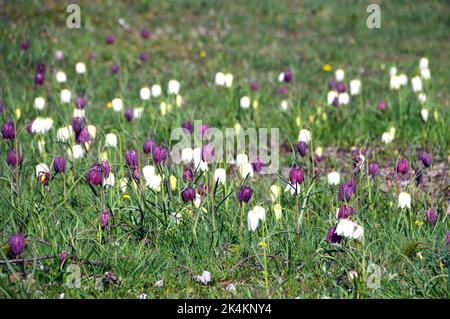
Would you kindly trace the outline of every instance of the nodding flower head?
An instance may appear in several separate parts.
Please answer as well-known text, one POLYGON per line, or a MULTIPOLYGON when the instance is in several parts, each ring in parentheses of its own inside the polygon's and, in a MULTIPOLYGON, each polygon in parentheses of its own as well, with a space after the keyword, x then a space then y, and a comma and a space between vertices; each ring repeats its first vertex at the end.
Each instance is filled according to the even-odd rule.
POLYGON ((404 175, 408 173, 409 171, 410 164, 408 160, 404 159, 405 160, 398 160, 396 168, 397 172, 404 175))
POLYGON ((203 161, 208 162, 212 162, 214 158, 215 150, 213 143, 208 143, 210 144, 202 145, 201 152, 201 156, 203 161))
POLYGON ((45 80, 45 75, 42 73, 36 73, 35 75, 34 82, 36 86, 38 86, 43 85, 43 84, 45 80))
POLYGON ((8 140, 14 140, 16 135, 15 130, 15 125, 13 121, 11 120, 7 120, 3 125, 1 130, 3 139, 8 140))
POLYGON ((246 186, 242 186, 239 191, 238 196, 238 200, 242 203, 248 203, 249 199, 250 200, 253 193, 253 191, 250 187, 246 186))
POLYGON ((133 110, 131 108, 127 108, 129 109, 126 109, 124 115, 127 121, 130 122, 132 121, 133 117, 133 110))
POLYGON ((7 160, 7 164, 10 166, 16 166, 20 164, 22 160, 22 159, 19 152, 18 152, 14 149, 13 149, 8 153, 7 160))
POLYGON ((253 91, 257 91, 259 90, 259 86, 257 82, 258 81, 251 81, 250 84, 250 89, 253 91))
POLYGON ((188 182, 193 180, 193 176, 194 176, 193 172, 191 168, 185 168, 183 172, 183 181, 188 182))
POLYGON ((25 248, 25 238, 23 234, 17 234, 10 237, 8 242, 10 249, 11 252, 14 257, 20 256, 23 252, 25 248))
POLYGON ((201 197, 205 197, 207 195, 208 191, 208 186, 202 183, 198 186, 197 191, 201 197))
POLYGON ((167 150, 163 147, 162 146, 160 147, 156 146, 153 150, 152 157, 155 164, 159 164, 164 163, 167 159, 168 153, 167 155, 167 150))
POLYGON ((44 186, 48 186, 48 184, 51 178, 51 175, 48 166, 45 164, 38 164, 36 167, 36 174, 37 182, 43 185, 44 186))
POLYGON ((356 183, 353 179, 343 184, 342 183, 339 189, 338 198, 339 201, 346 201, 346 202, 350 200, 353 194, 354 195, 356 192, 356 183))
POLYGON ((332 80, 329 80, 328 85, 329 90, 336 91, 337 91, 338 82, 334 79, 330 79, 332 80))
POLYGON ((143 150, 145 154, 149 154, 149 153, 153 152, 154 148, 158 146, 157 145, 155 141, 151 139, 146 139, 144 142, 143 146, 143 150))
POLYGON ((101 163, 102 170, 104 178, 108 178, 110 174, 110 166, 108 162, 109 161, 103 160, 101 163))
POLYGON ((36 68, 36 73, 38 73, 45 74, 47 69, 47 68, 46 64, 42 63, 39 63, 36 68))
POLYGON ((90 141, 91 140, 91 136, 90 136, 88 128, 84 127, 86 128, 82 128, 80 132, 76 136, 76 140, 77 144, 83 144, 90 141))
POLYGON ((341 205, 338 209, 337 214, 337 219, 345 218, 349 218, 353 216, 354 211, 353 207, 345 205, 341 205))
POLYGON ((377 104, 377 109, 380 111, 385 111, 388 107, 388 103, 384 101, 382 101, 377 104))
POLYGON ((74 117, 72 120, 72 128, 75 134, 78 135, 84 127, 84 122, 82 118, 80 117, 74 117))
POLYGON ((207 136, 205 135, 207 134, 209 129, 209 125, 207 124, 202 124, 200 127, 200 133, 201 137, 207 136))
POLYGON ((290 90, 286 87, 281 87, 278 91, 279 95, 282 96, 287 95, 289 91, 290 90))
POLYGON ((186 187, 181 193, 182 200, 186 203, 191 201, 192 202, 195 200, 196 196, 196 190, 192 187, 186 187))
POLYGON ((107 35, 105 41, 106 39, 106 43, 109 44, 113 44, 115 43, 115 39, 113 35, 109 34, 111 35, 107 35))
POLYGON ((143 29, 145 30, 141 30, 141 36, 143 39, 147 39, 150 38, 151 34, 150 31, 143 29))
POLYGON ((304 173, 302 169, 298 167, 295 167, 291 169, 289 176, 290 181, 293 186, 297 185, 298 184, 302 184, 302 183, 304 179, 304 173))
POLYGON ((297 145, 297 149, 300 155, 303 157, 306 155, 307 148, 307 144, 303 141, 299 141, 297 145))
POLYGON ((436 212, 433 208, 431 208, 427 210, 426 215, 426 220, 428 224, 434 225, 436 223, 438 216, 436 212))
POLYGON ((53 162, 54 169, 56 174, 61 173, 65 173, 66 167, 66 159, 62 156, 57 156, 56 158, 55 156, 54 163, 53 162))
POLYGON ((105 228, 109 225, 110 221, 110 213, 108 211, 104 211, 100 213, 99 221, 101 228, 105 228))
POLYGON ((113 74, 117 74, 120 70, 120 69, 119 65, 115 64, 114 63, 111 67, 111 71, 113 74))
POLYGON ((91 185, 101 185, 103 182, 103 170, 101 165, 97 163, 92 166, 91 167, 88 172, 86 178, 86 182, 91 185))
POLYGON ((75 107, 78 109, 83 109, 85 107, 86 103, 86 99, 82 96, 78 96, 75 103, 75 107))
POLYGON ((337 91, 339 92, 337 93, 342 93, 346 92, 346 88, 345 84, 341 82, 342 83, 338 83, 336 87, 337 91))
POLYGON ((369 164, 368 169, 369 176, 374 177, 376 177, 378 175, 379 171, 379 167, 377 163, 373 162, 369 164))
POLYGON ((252 165, 254 172, 259 173, 263 169, 264 165, 265 165, 263 160, 262 159, 258 157, 259 158, 256 158, 254 162, 253 161, 252 165))
POLYGON ((430 154, 424 151, 422 152, 421 152, 419 156, 422 163, 425 167, 430 167, 432 163, 432 158, 430 154))
POLYGON ((287 83, 291 82, 293 79, 293 74, 292 70, 288 69, 284 72, 284 76, 283 81, 287 83))
POLYGON ((138 167, 138 155, 136 151, 134 150, 127 150, 125 155, 126 163, 127 166, 134 169, 138 167))
POLYGON ((335 233, 336 227, 332 227, 328 230, 326 238, 326 242, 331 243, 339 243, 342 241, 342 237, 338 235, 335 233))
POLYGON ((21 50, 25 50, 24 51, 28 50, 29 46, 29 41, 25 41, 21 43, 20 46, 21 50))
POLYGON ((191 122, 187 121, 186 121, 181 124, 181 128, 182 128, 186 131, 191 134, 193 133, 193 126, 191 122))
POLYGON ((65 261, 69 258, 69 254, 65 251, 64 251, 60 254, 59 261, 60 265, 63 265, 65 261))

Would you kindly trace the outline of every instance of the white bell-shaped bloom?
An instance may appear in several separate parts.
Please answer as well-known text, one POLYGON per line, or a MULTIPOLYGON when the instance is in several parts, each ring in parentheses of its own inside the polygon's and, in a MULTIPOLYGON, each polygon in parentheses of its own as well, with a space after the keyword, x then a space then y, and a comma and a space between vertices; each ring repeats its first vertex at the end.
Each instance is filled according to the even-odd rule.
POLYGON ((149 100, 151 95, 151 92, 149 88, 148 87, 144 87, 140 89, 140 96, 141 100, 149 100))
POLYGON ((108 177, 103 179, 103 186, 108 186, 113 187, 115 184, 115 176, 114 174, 110 172, 108 177))
POLYGON ((309 143, 311 139, 311 133, 310 131, 306 129, 303 129, 299 131, 298 141, 301 141, 307 144, 309 144, 309 143))
POLYGON ((340 174, 338 172, 334 171, 334 172, 329 173, 327 177, 328 179, 328 184, 331 185, 339 185, 340 181, 340 174))
POLYGON ((66 142, 74 136, 74 134, 72 126, 67 126, 65 127, 59 128, 57 131, 57 141, 60 142, 66 142))
POLYGON ((160 96, 162 92, 161 86, 157 84, 156 84, 151 87, 151 93, 152 97, 156 97, 154 98, 160 97, 160 96))
POLYGON ((253 232, 256 231, 260 221, 264 221, 266 216, 266 213, 264 208, 260 206, 254 206, 254 208, 248 212, 247 220, 248 224, 248 230, 253 232))
POLYGON ((273 207, 276 220, 280 220, 282 217, 282 206, 279 204, 275 204, 273 207))
POLYGON ((337 91, 333 90, 331 91, 329 91, 327 95, 327 101, 328 105, 332 105, 335 99, 339 97, 339 95, 337 91))
POLYGON ((425 80, 429 80, 431 78, 431 74, 429 69, 428 68, 426 69, 422 69, 420 70, 420 74, 421 78, 425 80))
POLYGON ((232 86, 233 80, 233 75, 231 73, 227 73, 226 75, 225 73, 225 86, 229 88, 230 87, 232 86))
POLYGON ((336 81, 340 82, 344 81, 345 77, 345 73, 344 70, 341 69, 337 69, 335 72, 335 77, 336 81))
POLYGON ((72 148, 68 148, 68 154, 70 158, 74 159, 78 159, 83 157, 84 155, 84 151, 81 145, 77 144, 75 145, 73 145, 72 148))
POLYGON ((36 97, 34 101, 34 108, 38 110, 43 110, 45 107, 46 102, 44 98, 42 97, 36 97))
POLYGON ((419 62, 419 68, 420 70, 427 69, 428 69, 429 65, 429 61, 427 57, 422 57, 419 62))
POLYGON ((76 73, 79 74, 84 74, 86 71, 86 65, 82 62, 78 62, 75 67, 76 73))
POLYGON ((254 173, 252 164, 247 162, 248 163, 242 163, 239 167, 239 171, 243 179, 249 177, 249 178, 253 177, 253 173, 254 173))
POLYGON ((270 188, 270 197, 272 202, 276 202, 280 196, 281 190, 279 186, 275 184, 273 184, 270 188))
POLYGON ((280 103, 280 107, 282 111, 287 111, 289 107, 289 104, 287 100, 282 100, 280 103))
POLYGON ((219 184, 225 185, 226 181, 226 170, 223 168, 217 168, 214 173, 214 181, 218 183, 219 184))
POLYGON ((390 77, 392 77, 398 74, 396 73, 398 72, 396 67, 394 66, 392 66, 389 70, 390 77))
POLYGON ((412 78, 411 82, 413 91, 416 92, 421 92, 422 90, 422 82, 420 77, 419 76, 415 76, 417 77, 412 78))
POLYGON ((113 147, 113 148, 117 147, 118 139, 116 134, 114 133, 107 133, 105 137, 105 146, 108 147, 113 147))
POLYGON ((244 109, 246 109, 250 107, 251 101, 249 97, 247 96, 243 96, 242 98, 241 96, 240 103, 240 107, 244 109))
POLYGON ((426 122, 427 122, 429 114, 429 111, 426 109, 422 109, 421 112, 421 116, 423 121, 426 122))
POLYGON ((176 80, 170 80, 168 83, 167 93, 170 95, 177 95, 179 93, 180 87, 180 83, 176 80))
POLYGON ((405 192, 401 192, 399 195, 398 200, 398 207, 403 209, 404 208, 411 208, 411 196, 410 194, 405 192))
POLYGON ((338 103, 341 105, 347 105, 349 103, 350 99, 350 95, 346 92, 342 93, 340 93, 338 97, 338 103))
POLYGON ((241 154, 237 154, 236 159, 236 164, 237 166, 241 166, 242 164, 247 163, 249 162, 247 154, 243 153, 239 153, 241 154))
POLYGON ((143 168, 143 174, 145 181, 145 185, 158 193, 161 189, 160 185, 161 187, 162 177, 158 174, 156 174, 155 167, 150 165, 148 165, 143 168))
POLYGON ((56 74, 56 79, 58 83, 65 83, 67 80, 66 74, 62 71, 58 71, 56 74))
POLYGON ((115 112, 119 112, 121 111, 123 107, 123 103, 122 99, 118 98, 116 98, 112 100, 112 107, 115 112))
POLYGON ((182 162, 187 163, 191 163, 193 160, 194 156, 194 152, 192 148, 188 147, 181 150, 181 158, 182 162))
POLYGON ((224 86, 225 84, 225 74, 221 72, 217 72, 219 73, 216 73, 215 78, 215 84, 218 86, 224 86))
POLYGON ((85 109, 82 109, 74 108, 73 115, 73 117, 78 117, 85 118, 85 109))
POLYGON ((60 94, 61 102, 64 103, 70 103, 71 97, 71 91, 70 91, 67 89, 63 89, 60 94))
POLYGON ((352 95, 352 96, 360 94, 361 86, 361 81, 358 79, 354 79, 350 81, 350 95, 352 95))

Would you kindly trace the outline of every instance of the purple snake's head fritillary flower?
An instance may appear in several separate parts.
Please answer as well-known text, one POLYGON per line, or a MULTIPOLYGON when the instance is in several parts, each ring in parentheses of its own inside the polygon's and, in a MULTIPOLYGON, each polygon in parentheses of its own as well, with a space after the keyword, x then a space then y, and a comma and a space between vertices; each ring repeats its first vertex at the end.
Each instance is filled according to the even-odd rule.
POLYGON ((141 62, 145 62, 147 61, 149 56, 148 57, 148 53, 144 52, 141 52, 139 55, 139 59, 141 62))
POLYGON ((20 165, 22 159, 19 153, 14 149, 13 149, 8 153, 7 160, 7 164, 14 167, 15 166, 20 165))
POLYGON ((43 84, 45 80, 45 75, 41 73, 36 73, 34 80, 36 86, 38 86, 43 85, 43 84))
POLYGON ((304 173, 302 169, 298 167, 293 167, 290 171, 289 177, 291 185, 295 186, 298 184, 302 184, 302 183, 304 179, 304 173))
POLYGON ((147 30, 145 30, 145 29, 141 31, 141 37, 144 39, 149 39, 151 35, 151 32, 147 30))
POLYGON ((250 84, 250 89, 255 92, 256 91, 260 90, 259 89, 259 86, 257 81, 251 81, 250 84))
POLYGON ((143 150, 145 154, 153 153, 154 148, 158 146, 157 145, 155 141, 151 139, 146 139, 144 142, 143 146, 143 150))
POLYGON ((159 164, 164 163, 167 159, 168 156, 167 151, 164 147, 158 147, 158 146, 153 149, 152 157, 155 164, 159 164))
POLYGON ((59 156, 55 157, 53 165, 54 167, 55 174, 61 173, 65 173, 66 167, 66 159, 62 156, 59 156))
POLYGON ((109 44, 114 44, 115 42, 115 38, 114 36, 110 34, 111 35, 107 35, 105 41, 106 39, 106 43, 109 44))
POLYGON ((88 172, 86 178, 86 182, 91 185, 95 186, 96 185, 102 185, 103 181, 103 174, 102 172, 103 170, 100 164, 97 163, 92 166, 91 167, 88 172))
POLYGON ((425 167, 430 167, 432 163, 432 158, 430 154, 424 151, 422 152, 421 152, 419 156, 422 163, 425 167))
POLYGON ((428 224, 433 225, 436 223, 438 216, 436 212, 433 208, 431 208, 427 210, 426 215, 426 220, 428 224))
POLYGON ((287 87, 281 87, 278 92, 280 96, 284 96, 288 94, 289 91, 287 87))
POLYGON ((181 128, 182 128, 189 133, 192 134, 194 129, 193 130, 193 126, 191 122, 190 121, 186 121, 181 124, 181 128))
POLYGON ((80 117, 74 117, 72 120, 72 128, 74 132, 76 135, 80 134, 81 131, 84 127, 84 122, 82 118, 80 117))
POLYGON ((377 109, 380 111, 385 111, 388 107, 388 103, 384 101, 382 101, 377 104, 377 109))
POLYGON ((406 174, 409 172, 410 165, 408 160, 404 159, 405 160, 399 160, 397 163, 396 169, 398 173, 405 175, 406 174))
POLYGON ((352 180, 348 182, 340 185, 338 196, 338 200, 341 201, 347 202, 350 201, 351 198, 354 193, 355 193, 356 189, 356 183, 352 180))
POLYGON ((138 168, 134 168, 136 169, 133 169, 129 176, 129 178, 134 180, 137 184, 139 184, 141 179, 141 174, 138 168))
POLYGON ((88 128, 85 127, 81 129, 80 133, 76 136, 76 140, 77 144, 83 144, 90 141, 91 140, 91 136, 90 136, 88 128))
POLYGON ((48 186, 51 176, 50 172, 46 164, 38 164, 36 167, 36 174, 37 182, 43 185, 44 186, 48 186))
POLYGON ((11 120, 7 120, 3 125, 1 130, 3 139, 6 140, 14 140, 16 135, 15 130, 15 125, 13 121, 11 120))
POLYGON ((65 251, 63 251, 60 255, 59 257, 59 261, 60 265, 63 265, 68 258, 69 258, 69 254, 65 251))
POLYGON ((332 227, 328 230, 326 238, 326 242, 331 243, 339 243, 342 241, 342 237, 338 235, 335 233, 336 227, 332 227))
POLYGON ((120 70, 120 69, 119 65, 115 64, 114 63, 111 67, 111 71, 113 74, 117 74, 120 70))
POLYGON ((213 143, 208 143, 210 144, 202 145, 201 152, 201 154, 202 160, 209 163, 213 161, 215 152, 215 149, 213 143))
POLYGON ((354 212, 354 211, 353 207, 345 205, 341 205, 338 209, 337 214, 337 219, 348 218, 352 217, 354 212))
POLYGON ((333 99, 331 104, 336 107, 340 106, 339 105, 339 101, 338 97, 334 97, 334 99, 333 99))
POLYGON ((249 203, 247 202, 251 199, 253 192, 253 191, 250 187, 246 186, 242 186, 239 191, 238 194, 238 198, 239 202, 244 203, 249 203))
POLYGON ((207 134, 209 129, 209 125, 207 124, 202 124, 200 127, 200 133, 201 137, 207 136, 205 135, 207 134))
POLYGON ((259 158, 256 158, 254 162, 253 161, 252 165, 254 172, 259 173, 263 169, 264 165, 265 165, 263 160, 262 159, 258 157, 259 158))
POLYGON ((78 96, 75 103, 75 107, 78 109, 82 109, 84 108, 86 104, 86 100, 83 96, 79 96, 79 98, 78 96))
POLYGON ((101 228, 105 228, 109 225, 110 221, 110 213, 108 211, 104 211, 100 213, 99 221, 101 228))
POLYGON ((292 70, 288 69, 284 72, 284 76, 283 81, 286 83, 290 83, 293 79, 293 74, 292 70))
POLYGON ((338 92, 338 93, 342 93, 346 92, 346 86, 345 84, 341 82, 342 83, 338 83, 336 88, 338 92))
POLYGON ((47 69, 47 68, 46 64, 41 63, 37 65, 36 69, 36 73, 38 73, 45 74, 47 69))
POLYGON ((208 186, 202 183, 198 186, 197 191, 201 197, 205 197, 207 195, 208 191, 208 186))
POLYGON ((138 167, 138 155, 136 151, 134 150, 127 150, 125 156, 126 161, 126 165, 130 168, 135 169, 138 167))
POLYGON ((377 176, 379 172, 379 167, 377 163, 373 162, 369 164, 368 169, 369 176, 371 176, 373 178, 377 176))
POLYGON ((329 80, 328 85, 329 90, 333 91, 337 91, 338 82, 334 79, 330 79, 332 80, 329 80))
POLYGON ((300 155, 303 157, 305 156, 307 149, 307 144, 303 141, 299 141, 297 145, 297 149, 300 155))
POLYGON ((88 60, 91 61, 95 60, 96 58, 96 54, 93 52, 89 52, 88 55, 88 60))
POLYGON ((25 236, 22 234, 17 234, 10 237, 8 242, 9 246, 11 252, 14 257, 20 256, 23 252, 25 248, 25 236))
POLYGON ((193 176, 194 176, 193 172, 191 168, 185 168, 183 172, 183 181, 188 182, 193 180, 193 176))
POLYGON ((191 201, 192 202, 195 200, 196 196, 196 190, 192 187, 186 187, 181 193, 182 200, 186 203, 191 201))
POLYGON ((127 108, 129 109, 126 109, 124 115, 127 121, 130 122, 132 121, 133 117, 133 110, 131 108, 127 108))
POLYGON ((25 51, 28 50, 29 46, 29 41, 25 41, 20 44, 20 49, 25 51))
POLYGON ((110 166, 108 162, 109 161, 103 160, 101 163, 102 170, 104 178, 108 178, 110 173, 110 166))

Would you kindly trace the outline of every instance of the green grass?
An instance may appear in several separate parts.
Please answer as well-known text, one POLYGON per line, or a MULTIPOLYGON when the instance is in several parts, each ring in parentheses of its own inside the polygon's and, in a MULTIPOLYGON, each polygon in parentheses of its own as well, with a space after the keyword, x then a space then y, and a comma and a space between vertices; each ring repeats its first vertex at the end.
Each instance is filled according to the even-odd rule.
MULTIPOLYGON (((382 29, 366 28, 368 1, 173 1, 107 2, 80 1, 82 28, 74 31, 65 27, 65 5, 58 1, 5 1, 0 3, 0 101, 6 105, 0 124, 12 117, 18 128, 17 140, 23 151, 23 164, 17 171, 6 165, 6 154, 12 146, 8 141, 0 141, 0 244, 4 247, 0 262, 8 255, 8 237, 20 231, 27 235, 27 246, 22 258, 57 256, 25 265, 18 264, 0 265, 0 296, 4 298, 56 298, 63 292, 66 298, 135 298, 143 292, 150 298, 324 298, 449 298, 448 246, 444 243, 449 229, 448 210, 449 84, 449 8, 446 1, 381 1, 382 29), (254 127, 280 128, 280 143, 295 146, 300 128, 312 130, 314 147, 324 147, 324 159, 318 165, 323 173, 313 184, 311 162, 287 152, 282 154, 280 174, 245 181, 255 190, 251 200, 245 207, 245 215, 255 204, 266 207, 267 218, 254 233, 239 234, 240 205, 235 197, 243 181, 229 173, 226 188, 221 185, 203 201, 204 210, 194 208, 194 223, 190 215, 190 206, 181 201, 183 165, 166 165, 158 168, 165 177, 161 192, 156 194, 143 186, 138 190, 128 187, 126 199, 118 186, 120 178, 129 176, 124 157, 126 149, 135 148, 141 153, 141 167, 152 161, 142 154, 142 142, 149 137, 169 146, 170 132, 185 120, 199 120, 221 129, 240 123, 243 128, 254 127), (56 174, 46 189, 36 182, 35 166, 42 161, 50 166, 55 155, 66 155, 66 146, 56 142, 56 129, 71 123, 73 107, 60 103, 59 93, 63 87, 87 98, 86 119, 97 128, 97 136, 86 157, 69 166, 65 177, 56 174), (326 174, 336 168, 341 174, 341 182, 352 178, 351 146, 371 148, 369 161, 377 161, 383 169, 377 180, 368 180, 365 173, 358 175, 358 194, 349 202, 355 209, 354 220, 365 227, 364 242, 344 241, 340 246, 325 243, 326 231, 336 223, 338 186, 328 187, 326 174), (424 148, 433 153, 433 167, 424 170, 424 184, 407 186, 413 200, 412 210, 397 209, 397 195, 405 187, 393 171, 398 158, 407 158, 418 169, 417 151, 424 148), (296 232, 296 197, 282 193, 283 218, 277 222, 268 193, 273 182, 285 186, 286 170, 296 162, 308 172, 298 199, 303 213, 300 237, 296 232), (420 57, 429 57, 432 79, 424 83, 430 117, 424 124, 420 116, 421 105, 409 85, 398 92, 389 89, 389 68, 394 65, 410 79, 417 74, 420 57), (104 150, 105 134, 111 132, 119 134, 119 149, 109 151, 108 158, 116 178, 116 187, 91 189, 85 182, 86 172, 104 150), (355 77, 362 80, 362 94, 338 109, 327 104, 328 82, 333 74, 322 71, 323 64, 346 70, 346 83, 355 77), (159 83, 165 91, 169 79, 178 79, 186 105, 161 117, 158 100, 140 101, 139 88, 159 83), (45 96, 47 105, 40 115, 53 117, 53 129, 45 134, 46 154, 38 154, 38 136, 26 133, 27 122, 38 115, 32 104, 36 96, 45 96), (146 107, 141 119, 127 123, 123 116, 105 107, 114 97, 121 97, 126 107, 146 107), (287 97, 279 97, 278 73, 290 67, 295 75, 287 97), (380 289, 365 288, 371 262, 382 268, 380 289), (219 71, 234 73, 232 89, 214 87, 214 74, 219 71), (109 271, 120 277, 120 285, 96 290, 96 281, 109 271), (81 266, 81 289, 68 288, 69 264, 81 266), (33 79, 37 63, 47 63, 46 85, 35 88, 33 79), (106 208, 114 215, 109 232, 99 228, 99 213, 106 208), (259 110, 239 108, 239 98, 246 94, 259 101, 259 110), (421 224, 429 207, 435 207, 439 217, 436 225, 421 224), (212 273, 212 282, 205 287, 191 278, 207 269, 212 273), (397 134, 393 144, 382 145, 380 134, 395 126, 397 134), (69 82, 58 85, 53 74, 64 69, 69 82), (75 63, 85 61, 88 72, 83 76, 75 74, 75 63), (172 212, 180 212, 184 219, 178 226, 169 220, 172 212), (388 101, 390 107, 384 114, 376 110, 378 101, 388 101), (167 177, 173 173, 178 179, 177 189, 171 191, 167 177), (152 32, 152 38, 144 42, 138 33, 144 27, 152 32), (58 255, 65 250, 72 256, 61 268, 58 255), (278 106, 283 98, 291 103, 288 112, 282 112, 278 106), (128 33, 117 22, 122 16, 133 29, 128 33), (105 45, 106 34, 115 34, 115 46, 105 45), (249 82, 254 79, 260 84, 259 92, 251 92, 249 82), (55 50, 62 50, 66 58, 58 63, 54 58, 55 50), (121 65, 118 75, 110 75, 112 62, 121 65), (148 52, 148 62, 138 63, 139 52, 148 52), (22 52, 19 47, 22 41, 30 40, 30 49, 22 52), (347 279, 350 270, 360 275, 353 283, 347 279), (236 284, 236 294, 226 291, 228 283, 236 284), (24 273, 21 279, 11 280, 11 273, 24 273), (97 54, 93 62, 86 59, 89 52, 97 54), (15 109, 21 109, 20 119, 15 116, 15 109), (154 285, 163 278, 163 288, 154 285), (268 247, 258 247, 263 240, 268 247)), ((204 174, 195 182, 213 185, 211 174, 204 174)), ((163 97, 166 102, 174 104, 174 99, 163 97)))

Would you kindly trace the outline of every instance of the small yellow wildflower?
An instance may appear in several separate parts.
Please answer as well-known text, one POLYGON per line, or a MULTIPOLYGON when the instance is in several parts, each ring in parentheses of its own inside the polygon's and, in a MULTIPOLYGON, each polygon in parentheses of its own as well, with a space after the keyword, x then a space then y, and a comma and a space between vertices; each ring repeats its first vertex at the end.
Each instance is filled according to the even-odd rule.
POLYGON ((331 72, 332 70, 332 66, 329 64, 324 64, 323 67, 323 71, 327 72, 331 72))
POLYGON ((259 247, 264 249, 265 248, 267 247, 267 243, 265 241, 261 241, 258 245, 259 247))
POLYGON ((20 119, 21 115, 21 109, 20 108, 16 108, 15 111, 15 115, 17 119, 20 119))
POLYGON ((258 100, 254 100, 252 104, 254 110, 257 110, 259 106, 259 104, 258 100))
POLYGON ((112 108, 112 102, 108 102, 106 106, 109 110, 110 109, 112 108))
POLYGON ((423 221, 417 220, 415 221, 415 225, 420 226, 421 226, 425 223, 423 221))
POLYGON ((200 53, 200 57, 203 58, 207 57, 206 56, 206 53, 203 49, 200 53))
POLYGON ((173 175, 172 175, 169 177, 170 185, 172 191, 176 189, 177 184, 177 180, 175 176, 173 175))
POLYGON ((130 196, 128 194, 124 194, 123 197, 123 199, 130 199, 130 196))

